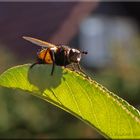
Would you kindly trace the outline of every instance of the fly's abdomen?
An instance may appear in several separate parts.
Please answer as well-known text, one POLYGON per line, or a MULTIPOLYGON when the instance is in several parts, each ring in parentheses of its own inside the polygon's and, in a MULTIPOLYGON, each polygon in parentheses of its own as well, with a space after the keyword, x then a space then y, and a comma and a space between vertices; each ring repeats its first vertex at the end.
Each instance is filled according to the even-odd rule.
POLYGON ((50 50, 49 49, 45 49, 43 50, 38 54, 38 58, 42 60, 44 63, 48 64, 52 64, 53 63, 52 58, 50 52, 50 50))

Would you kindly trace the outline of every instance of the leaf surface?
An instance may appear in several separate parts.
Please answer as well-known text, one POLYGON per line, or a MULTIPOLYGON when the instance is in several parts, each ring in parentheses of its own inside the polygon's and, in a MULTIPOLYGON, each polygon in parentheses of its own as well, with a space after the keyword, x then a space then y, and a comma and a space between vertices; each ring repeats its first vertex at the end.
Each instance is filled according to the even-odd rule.
POLYGON ((3 87, 19 89, 26 91, 49 102, 58 107, 72 114, 91 126, 95 128, 102 134, 106 137, 115 138, 140 138, 140 115, 139 111, 122 99, 106 89, 106 88, 102 86, 93 80, 85 78, 82 74, 71 71, 69 69, 63 68, 56 66, 55 71, 53 76, 50 75, 51 69, 52 67, 49 65, 38 65, 31 69, 29 68, 31 64, 24 64, 26 65, 17 66, 9 69, 0 75, 0 85, 3 87))

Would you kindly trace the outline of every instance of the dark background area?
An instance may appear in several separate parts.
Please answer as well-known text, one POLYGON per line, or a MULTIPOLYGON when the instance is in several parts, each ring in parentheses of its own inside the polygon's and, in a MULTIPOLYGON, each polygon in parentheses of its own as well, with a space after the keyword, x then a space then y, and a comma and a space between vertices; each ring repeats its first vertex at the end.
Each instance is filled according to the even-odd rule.
MULTIPOLYGON (((140 78, 139 74, 140 70, 140 37, 139 33, 140 27, 140 2, 131 2, 0 2, 0 66, 1 64, 0 71, 1 73, 8 68, 20 64, 29 63, 33 63, 36 57, 36 53, 40 48, 22 39, 24 35, 41 39, 56 44, 63 44, 83 50, 86 50, 90 53, 85 57, 81 63, 82 67, 98 82, 104 85, 110 90, 127 101, 138 109, 140 109, 140 78)), ((2 88, 0 88, 0 138, 103 138, 98 132, 71 115, 44 101, 18 90, 13 90, 2 88)))

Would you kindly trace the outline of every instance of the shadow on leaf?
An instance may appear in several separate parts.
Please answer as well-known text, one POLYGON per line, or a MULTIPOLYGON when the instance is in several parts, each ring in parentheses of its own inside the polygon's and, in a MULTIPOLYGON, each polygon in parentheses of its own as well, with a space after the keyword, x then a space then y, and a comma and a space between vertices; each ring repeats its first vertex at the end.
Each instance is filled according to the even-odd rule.
POLYGON ((28 74, 28 79, 30 83, 34 85, 42 92, 43 92, 47 89, 50 90, 57 87, 61 84, 63 71, 61 67, 57 66, 55 68, 54 73, 55 74, 51 75, 51 71, 52 67, 51 65, 37 65, 35 66, 31 69, 29 69, 28 74))

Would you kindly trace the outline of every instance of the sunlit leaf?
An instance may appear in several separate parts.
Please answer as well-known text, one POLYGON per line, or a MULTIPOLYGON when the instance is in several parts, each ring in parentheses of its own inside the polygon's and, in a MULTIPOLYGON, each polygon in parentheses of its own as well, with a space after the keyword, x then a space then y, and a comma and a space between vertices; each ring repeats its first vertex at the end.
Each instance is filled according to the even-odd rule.
POLYGON ((82 75, 65 68, 65 69, 56 66, 55 71, 53 76, 50 75, 52 66, 48 65, 38 65, 31 69, 29 69, 29 64, 23 65, 11 68, 3 73, 0 77, 0 85, 4 87, 20 89, 24 90, 51 103, 72 114, 91 126, 96 128, 100 133, 107 137, 114 138, 140 138, 140 114, 135 108, 130 105, 125 101, 114 94, 110 92, 105 88, 96 82, 92 80, 86 78, 82 75))

